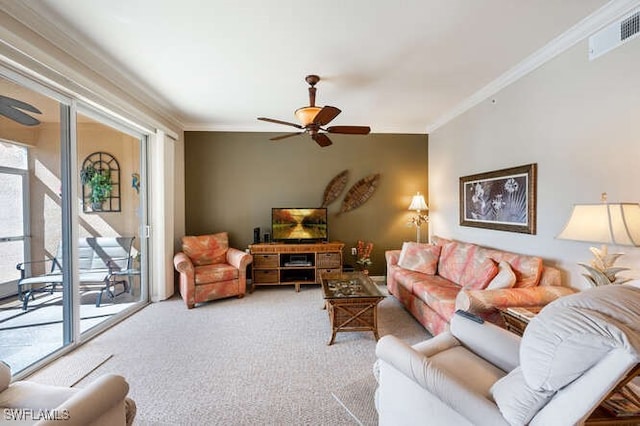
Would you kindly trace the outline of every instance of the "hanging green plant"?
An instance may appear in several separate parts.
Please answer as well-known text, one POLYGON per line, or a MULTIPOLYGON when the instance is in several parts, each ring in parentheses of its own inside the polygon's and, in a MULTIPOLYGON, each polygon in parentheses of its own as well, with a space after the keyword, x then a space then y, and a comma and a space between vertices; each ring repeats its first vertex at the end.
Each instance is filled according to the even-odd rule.
POLYGON ((92 210, 102 210, 102 204, 110 197, 113 187, 110 170, 98 170, 92 166, 88 166, 81 170, 81 181, 83 185, 87 185, 90 189, 89 200, 91 202, 92 210))

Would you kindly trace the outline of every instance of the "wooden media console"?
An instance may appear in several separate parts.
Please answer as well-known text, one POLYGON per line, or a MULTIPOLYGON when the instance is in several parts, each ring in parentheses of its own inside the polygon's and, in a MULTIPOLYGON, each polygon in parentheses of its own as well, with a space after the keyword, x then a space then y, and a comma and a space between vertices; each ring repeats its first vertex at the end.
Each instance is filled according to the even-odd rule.
POLYGON ((337 273, 342 271, 342 251, 345 243, 337 242, 311 243, 293 244, 271 243, 252 244, 248 247, 253 257, 252 272, 252 282, 251 291, 258 285, 294 285, 297 292, 302 284, 319 284, 321 280, 321 274, 328 272, 337 273))

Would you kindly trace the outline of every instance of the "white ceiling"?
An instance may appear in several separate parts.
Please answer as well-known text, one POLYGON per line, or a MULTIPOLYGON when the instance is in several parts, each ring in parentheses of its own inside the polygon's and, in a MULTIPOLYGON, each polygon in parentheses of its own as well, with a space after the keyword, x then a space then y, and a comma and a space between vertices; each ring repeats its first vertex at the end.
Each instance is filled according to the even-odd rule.
POLYGON ((76 42, 77 51, 71 53, 82 60, 85 48, 107 60, 111 66, 154 94, 167 111, 183 124, 185 130, 288 131, 287 127, 256 121, 258 115, 294 122, 293 110, 308 104, 306 74, 318 74, 322 78, 318 85, 317 104, 338 106, 343 111, 331 125, 370 125, 374 133, 425 133, 505 73, 607 3, 603 0, 328 0, 304 4, 295 0, 89 0, 40 0, 26 3, 76 42))

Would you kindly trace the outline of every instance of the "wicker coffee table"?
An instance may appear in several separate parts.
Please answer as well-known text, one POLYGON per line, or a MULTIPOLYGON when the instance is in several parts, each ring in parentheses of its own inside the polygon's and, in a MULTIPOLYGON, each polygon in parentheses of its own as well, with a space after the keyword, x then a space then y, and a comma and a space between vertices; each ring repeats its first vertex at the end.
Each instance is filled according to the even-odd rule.
POLYGON ((325 302, 325 306, 328 311, 332 330, 332 334, 328 345, 333 344, 337 332, 372 331, 377 341, 379 337, 377 327, 377 304, 386 297, 380 291, 370 277, 361 272, 343 272, 341 273, 326 273, 321 275, 321 281, 325 302))

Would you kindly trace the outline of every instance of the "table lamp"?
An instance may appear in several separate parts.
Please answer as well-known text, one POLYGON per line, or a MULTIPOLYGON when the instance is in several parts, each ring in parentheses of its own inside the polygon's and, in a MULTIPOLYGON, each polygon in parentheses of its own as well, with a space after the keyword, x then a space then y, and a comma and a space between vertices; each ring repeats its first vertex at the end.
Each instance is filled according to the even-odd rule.
POLYGON ((428 222, 428 215, 420 213, 423 211, 429 211, 425 201, 424 196, 417 192, 417 194, 413 196, 411 203, 408 209, 412 211, 416 211, 417 215, 413 217, 411 222, 416 226, 417 230, 416 232, 417 242, 420 243, 420 239, 421 235, 420 228, 422 224, 428 222))
POLYGON ((614 267, 616 261, 623 253, 608 254, 607 244, 630 246, 640 246, 640 203, 608 203, 606 199, 606 193, 602 193, 602 200, 601 204, 576 204, 568 221, 564 228, 557 238, 569 240, 602 243, 602 248, 590 247, 594 257, 590 264, 578 263, 589 272, 582 275, 594 286, 613 284, 620 284, 630 280, 616 276, 617 273, 630 268, 614 267))

